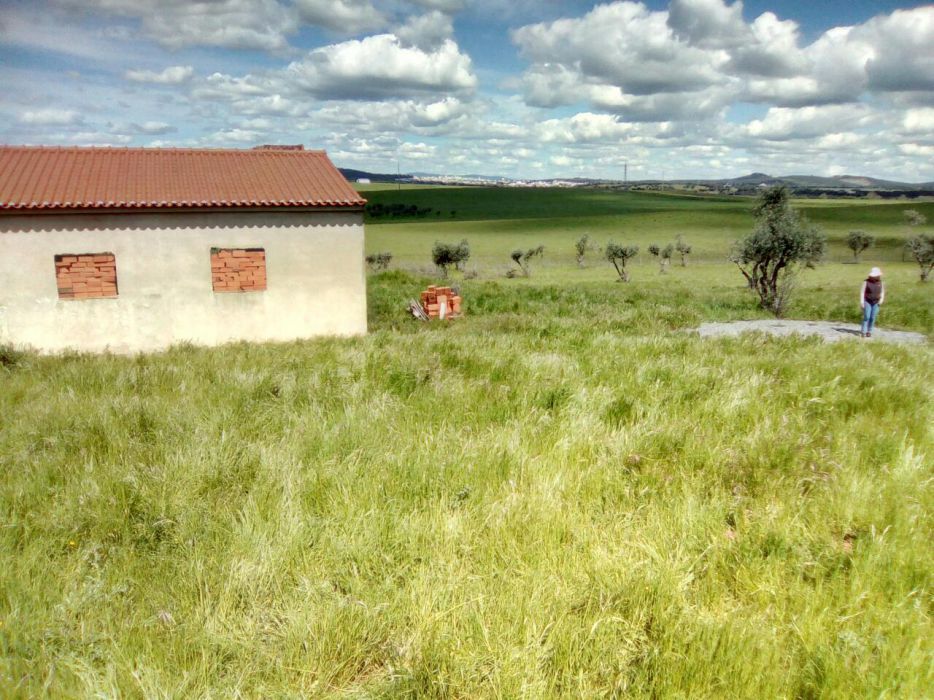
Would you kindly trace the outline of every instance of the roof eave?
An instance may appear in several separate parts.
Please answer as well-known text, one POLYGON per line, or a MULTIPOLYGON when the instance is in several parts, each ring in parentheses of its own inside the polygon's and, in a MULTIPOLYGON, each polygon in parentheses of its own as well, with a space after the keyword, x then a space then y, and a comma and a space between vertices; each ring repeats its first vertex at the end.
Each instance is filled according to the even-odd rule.
POLYGON ((0 206, 0 216, 31 215, 104 214, 179 213, 208 212, 231 213, 237 212, 246 213, 325 213, 342 212, 347 213, 364 212, 366 200, 349 203, 336 203, 325 205, 291 204, 276 204, 236 205, 217 203, 206 203, 202 205, 189 205, 173 206, 162 203, 143 206, 107 206, 79 207, 61 205, 41 206, 0 206))

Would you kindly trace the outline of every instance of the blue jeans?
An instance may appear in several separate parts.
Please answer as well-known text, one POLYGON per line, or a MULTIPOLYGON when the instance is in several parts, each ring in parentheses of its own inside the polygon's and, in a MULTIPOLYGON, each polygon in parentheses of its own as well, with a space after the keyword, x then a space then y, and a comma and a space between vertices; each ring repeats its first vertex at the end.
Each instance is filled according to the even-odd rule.
POLYGON ((873 304, 866 302, 863 309, 863 319, 861 329, 863 334, 871 332, 879 311, 879 304, 873 304))

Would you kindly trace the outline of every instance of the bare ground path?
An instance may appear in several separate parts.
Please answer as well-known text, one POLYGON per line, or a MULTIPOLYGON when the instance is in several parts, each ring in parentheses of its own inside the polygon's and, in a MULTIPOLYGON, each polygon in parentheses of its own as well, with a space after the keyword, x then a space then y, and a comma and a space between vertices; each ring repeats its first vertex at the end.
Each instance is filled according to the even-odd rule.
POLYGON ((860 325, 840 322, 766 319, 746 321, 703 323, 696 331, 703 337, 737 336, 745 332, 761 332, 779 336, 802 335, 817 335, 829 342, 834 342, 847 339, 860 342, 889 342, 903 344, 924 344, 928 341, 925 335, 917 332, 898 331, 875 328, 870 339, 860 339, 860 325))

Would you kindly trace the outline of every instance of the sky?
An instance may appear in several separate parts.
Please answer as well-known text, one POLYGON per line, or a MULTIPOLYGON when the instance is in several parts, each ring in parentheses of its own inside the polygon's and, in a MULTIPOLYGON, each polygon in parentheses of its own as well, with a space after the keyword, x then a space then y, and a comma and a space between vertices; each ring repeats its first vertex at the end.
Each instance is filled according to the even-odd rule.
POLYGON ((751 173, 869 176, 909 182, 934 181, 934 4, 883 0, 651 0, 596 3, 567 0, 0 0, 0 143, 232 148, 279 142, 326 150, 337 166, 365 171, 500 176, 525 179, 582 177, 616 179, 728 178, 751 173))

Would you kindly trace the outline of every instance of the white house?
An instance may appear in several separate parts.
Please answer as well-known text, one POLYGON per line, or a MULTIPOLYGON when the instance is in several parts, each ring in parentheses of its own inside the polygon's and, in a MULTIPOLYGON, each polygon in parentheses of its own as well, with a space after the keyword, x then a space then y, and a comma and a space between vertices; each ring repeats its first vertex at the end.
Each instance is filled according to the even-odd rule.
POLYGON ((0 342, 52 352, 68 349, 122 352, 159 350, 182 341, 209 346, 230 341, 288 340, 323 335, 353 335, 366 333, 363 209, 365 202, 322 152, 293 148, 245 150, 38 147, 0 146, 0 342))

